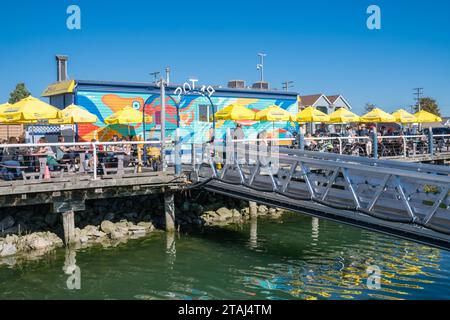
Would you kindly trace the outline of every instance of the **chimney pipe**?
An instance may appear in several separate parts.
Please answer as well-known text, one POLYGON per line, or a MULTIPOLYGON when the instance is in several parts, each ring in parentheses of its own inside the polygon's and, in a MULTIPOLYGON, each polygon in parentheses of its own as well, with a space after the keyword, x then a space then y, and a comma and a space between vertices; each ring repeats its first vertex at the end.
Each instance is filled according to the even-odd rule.
POLYGON ((56 56, 57 66, 57 82, 60 82, 68 80, 67 69, 68 56, 58 55, 56 56))

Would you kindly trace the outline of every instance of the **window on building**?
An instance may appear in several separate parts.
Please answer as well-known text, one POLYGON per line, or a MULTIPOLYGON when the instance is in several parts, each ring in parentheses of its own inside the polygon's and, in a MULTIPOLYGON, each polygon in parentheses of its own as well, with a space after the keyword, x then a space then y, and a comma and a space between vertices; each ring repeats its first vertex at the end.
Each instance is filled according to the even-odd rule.
POLYGON ((199 121, 202 122, 210 122, 210 106, 208 105, 199 105, 199 121))
POLYGON ((323 106, 318 106, 317 109, 322 112, 326 114, 328 114, 328 108, 323 106))

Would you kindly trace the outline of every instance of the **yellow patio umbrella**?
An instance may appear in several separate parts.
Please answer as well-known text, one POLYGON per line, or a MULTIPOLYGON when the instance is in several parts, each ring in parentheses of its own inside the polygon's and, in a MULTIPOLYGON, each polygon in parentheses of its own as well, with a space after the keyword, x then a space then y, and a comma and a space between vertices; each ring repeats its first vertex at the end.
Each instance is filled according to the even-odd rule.
POLYGON ((78 124, 82 124, 95 123, 98 121, 97 116, 78 106, 72 104, 63 110, 58 112, 58 119, 48 121, 52 124, 71 125, 78 124))
MULTIPOLYGON (((47 121, 47 122, 51 119, 55 119, 58 117, 58 113, 59 109, 51 105, 31 96, 23 99, 16 103, 11 106, 4 109, 0 110, 0 119, 6 123, 11 124, 34 124, 40 121, 47 121)), ((32 139, 34 143, 34 132, 32 132, 32 139)), ((33 131, 35 129, 32 127, 33 131)))
POLYGON ((275 133, 274 123, 276 122, 295 121, 295 117, 289 112, 276 105, 274 105, 256 113, 255 118, 256 121, 267 121, 272 122, 273 126, 273 133, 275 133))
POLYGON ((431 113, 424 110, 422 110, 413 115, 417 118, 417 122, 420 123, 431 123, 442 122, 442 118, 436 115, 431 113))
POLYGON ((79 106, 72 104, 67 107, 63 110, 58 112, 58 119, 49 120, 49 124, 56 125, 72 125, 74 135, 73 137, 75 142, 75 125, 80 124, 84 124, 95 123, 98 121, 98 117, 79 106))
POLYGON ((334 112, 330 115, 329 114, 330 119, 329 123, 339 124, 348 123, 360 122, 360 117, 352 112, 344 108, 340 108, 334 112))
POLYGON ((0 118, 6 122, 10 123, 19 122, 37 121, 54 119, 58 118, 59 109, 36 98, 30 96, 4 109, 0 110, 0 118))
MULTIPOLYGON (((143 117, 142 112, 131 107, 126 107, 119 111, 108 117, 104 121, 104 123, 110 125, 128 125, 128 131, 130 134, 130 125, 133 124, 142 123, 143 117)), ((153 121, 153 117, 146 115, 145 118, 145 123, 149 123, 153 121)))
POLYGON ((255 112, 245 107, 240 105, 232 104, 223 109, 219 111, 215 114, 216 120, 231 120, 235 121, 250 120, 255 120, 255 112))
MULTIPOLYGON (((12 106, 11 104, 7 103, 3 104, 0 104, 0 113, 5 109, 6 109, 12 106)), ((9 125, 8 123, 4 123, 6 124, 7 134, 7 139, 9 139, 9 125)), ((3 125, 4 122, 2 118, 0 118, 0 123, 2 123, 3 125)))
POLYGON ((402 124, 411 123, 417 123, 418 121, 418 119, 413 115, 409 113, 403 109, 400 109, 398 110, 392 114, 395 117, 396 121, 397 122, 402 124))
POLYGON ((285 110, 278 106, 274 105, 256 113, 255 118, 256 121, 268 121, 272 122, 279 121, 295 121, 295 117, 289 112, 285 110))
POLYGON ((317 109, 313 107, 308 107, 299 113, 298 113, 296 118, 297 122, 302 122, 300 123, 309 122, 321 122, 325 123, 330 121, 330 117, 324 113, 317 109))
POLYGON ((361 117, 360 116, 360 121, 366 123, 395 123, 396 119, 393 115, 389 114, 378 108, 376 108, 372 110, 372 111, 361 117))

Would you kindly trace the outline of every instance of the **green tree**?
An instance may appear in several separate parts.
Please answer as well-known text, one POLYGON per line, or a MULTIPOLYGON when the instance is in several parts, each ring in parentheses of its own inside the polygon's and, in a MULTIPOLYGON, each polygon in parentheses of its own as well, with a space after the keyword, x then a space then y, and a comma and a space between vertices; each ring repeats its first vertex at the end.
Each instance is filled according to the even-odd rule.
POLYGON ((24 83, 18 83, 14 91, 11 92, 10 97, 8 102, 9 104, 13 104, 31 95, 29 91, 27 89, 24 83))
MULTIPOLYGON (((430 97, 420 98, 420 109, 426 111, 427 111, 438 116, 441 116, 441 113, 438 105, 436 101, 430 97)), ((417 104, 414 108, 415 112, 417 112, 419 111, 419 107, 417 104)))
POLYGON ((376 105, 368 102, 369 103, 366 103, 365 107, 365 111, 368 113, 372 111, 376 108, 377 108, 376 105))

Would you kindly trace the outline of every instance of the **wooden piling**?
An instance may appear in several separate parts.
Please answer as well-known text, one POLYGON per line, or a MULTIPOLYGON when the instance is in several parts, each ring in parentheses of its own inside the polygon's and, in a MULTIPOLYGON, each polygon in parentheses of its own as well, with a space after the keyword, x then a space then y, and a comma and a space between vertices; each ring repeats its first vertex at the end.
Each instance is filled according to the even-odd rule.
POLYGON ((64 234, 64 238, 66 246, 74 242, 75 238, 75 221, 74 216, 75 218, 75 212, 72 210, 62 213, 63 223, 64 234))
POLYGON ((249 203, 250 213, 250 217, 257 217, 258 215, 258 207, 256 202, 254 202, 250 201, 249 203))

